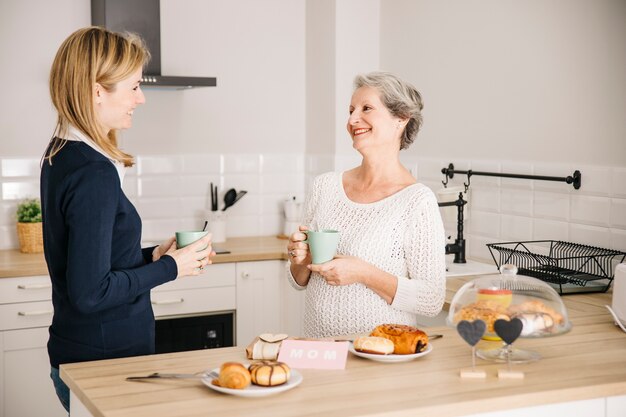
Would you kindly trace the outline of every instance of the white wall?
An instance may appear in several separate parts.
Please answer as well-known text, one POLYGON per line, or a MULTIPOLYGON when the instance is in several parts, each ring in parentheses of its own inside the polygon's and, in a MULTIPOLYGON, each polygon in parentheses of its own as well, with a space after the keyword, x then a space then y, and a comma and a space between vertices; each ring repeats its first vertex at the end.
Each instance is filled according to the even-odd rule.
MULTIPOLYGON (((471 180, 470 217, 465 229, 471 257, 492 259, 484 243, 546 239, 556 239, 626 251, 626 60, 626 2, 619 0, 562 0, 540 1, 487 0, 475 1, 382 0, 381 5, 380 69, 395 72, 414 83, 425 99, 424 126, 415 143, 402 157, 423 182, 435 189, 442 188, 440 169, 453 162, 456 169, 565 177, 579 169, 582 173, 582 186, 579 191, 564 183, 473 176, 471 180)), ((460 185, 467 179, 457 174, 452 184, 460 185)), ((454 224, 447 223, 447 230, 454 236, 454 224)))
MULTIPOLYGON (((231 213, 232 235, 278 233, 280 229, 280 201, 287 195, 303 195, 307 177, 331 169, 345 169, 360 162, 344 129, 354 74, 379 69, 392 71, 413 82, 425 96, 424 128, 415 144, 401 156, 420 180, 435 189, 440 187, 440 168, 452 162, 461 169, 564 176, 579 168, 583 173, 583 187, 578 191, 565 184, 474 177, 467 234, 470 255, 489 258, 483 243, 506 240, 553 238, 626 250, 626 122, 626 24, 626 3, 622 0, 481 1, 367 0, 185 0, 162 0, 163 70, 171 74, 217 76, 218 87, 183 91, 146 91, 148 103, 135 113, 135 126, 123 136, 123 145, 144 164, 130 174, 127 191, 142 213, 150 239, 165 235, 165 230, 202 221, 209 181, 251 192, 231 213), (179 218, 176 207, 184 207, 184 216, 179 218)), ((0 84, 0 121, 3 131, 0 152, 2 199, 0 203, 0 248, 15 246, 14 215, 16 199, 38 194, 37 162, 55 123, 47 92, 47 73, 54 54, 62 40, 76 28, 90 24, 88 0, 3 0, 0 4, 0 84), (45 36, 35 34, 32 28, 44 28, 45 36)))
POLYGON ((381 2, 381 67, 400 74, 413 82, 425 97, 424 127, 414 148, 407 152, 427 156, 444 156, 452 162, 455 158, 506 159, 624 166, 626 157, 626 3, 622 0, 532 0, 526 1, 504 0, 462 1, 396 0, 381 2))
MULTIPOLYGON (((282 201, 289 196, 303 197, 305 172, 310 175, 329 168, 328 163, 305 160, 305 0, 184 0, 161 0, 162 71, 164 75, 210 76, 217 77, 217 87, 178 91, 145 89, 147 103, 135 111, 133 128, 121 134, 122 147, 137 157, 138 165, 129 172, 124 188, 144 220, 144 240, 157 240, 168 236, 177 229, 201 226, 206 216, 209 180, 219 185, 221 199, 225 190, 232 187, 249 192, 236 206, 229 210, 228 236, 266 235, 282 233, 282 201)), ((0 124, 3 136, 0 146, 0 249, 16 248, 15 211, 18 199, 39 196, 39 159, 54 129, 55 113, 50 103, 48 88, 48 74, 54 55, 62 41, 76 29, 90 25, 90 2, 86 0, 1 0, 0 5, 0 86, 0 124)))
MULTIPOLYGON (((179 91, 145 90, 147 103, 135 112, 133 129, 122 133, 122 146, 133 154, 150 153, 162 154, 204 152, 222 153, 241 152, 304 152, 305 36, 305 0, 239 0, 231 1, 209 0, 161 0, 162 38, 162 73, 168 75, 213 76, 217 78, 218 87, 179 91)), ((47 83, 50 65, 61 42, 74 30, 90 24, 90 2, 86 0, 1 0, 0 5, 0 43, 2 96, 0 100, 0 125, 3 131, 3 139, 0 143, 0 156, 29 156, 41 154, 54 129, 55 117, 49 98, 47 83)))

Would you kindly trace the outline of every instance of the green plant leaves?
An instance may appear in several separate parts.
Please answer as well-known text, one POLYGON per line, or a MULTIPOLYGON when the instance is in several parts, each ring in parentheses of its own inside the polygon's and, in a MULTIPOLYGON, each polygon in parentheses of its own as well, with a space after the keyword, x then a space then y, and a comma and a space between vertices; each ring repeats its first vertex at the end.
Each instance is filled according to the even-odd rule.
POLYGON ((17 221, 21 223, 33 223, 42 222, 41 206, 39 199, 26 199, 19 203, 17 207, 17 221))

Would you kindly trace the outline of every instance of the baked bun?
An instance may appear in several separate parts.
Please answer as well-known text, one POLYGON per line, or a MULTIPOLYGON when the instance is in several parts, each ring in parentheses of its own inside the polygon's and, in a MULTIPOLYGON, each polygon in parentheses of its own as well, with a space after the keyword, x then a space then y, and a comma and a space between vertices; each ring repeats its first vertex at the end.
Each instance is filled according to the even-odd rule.
POLYGON ((359 337, 354 340, 353 344, 356 351, 367 353, 387 355, 394 352, 394 343, 389 339, 381 337, 369 336, 364 337, 359 337))
POLYGON ((284 384, 290 379, 290 369, 288 365, 282 362, 270 361, 265 360, 251 364, 248 368, 250 372, 252 380, 252 383, 256 385, 270 387, 284 384))
POLYGON ((487 300, 483 299, 475 302, 464 307, 457 312, 454 317, 454 322, 457 323, 463 320, 471 321, 478 320, 484 321, 487 327, 487 332, 494 333, 495 331, 493 326, 496 320, 501 319, 509 321, 510 317, 506 308, 499 302, 495 300, 487 300))
POLYGON ((523 324, 522 336, 526 336, 549 333, 555 331, 557 325, 562 325, 564 322, 564 317, 555 310, 547 306, 539 300, 531 300, 510 307, 509 312, 512 318, 519 318, 523 324))
POLYGON ((250 373, 246 367, 240 363, 236 362, 226 362, 221 365, 219 376, 216 380, 213 381, 214 384, 224 388, 239 389, 244 389, 250 385, 251 381, 251 377, 250 373))
POLYGON ((412 326, 396 324, 384 324, 378 326, 371 332, 370 336, 380 337, 388 339, 392 341, 394 346, 393 354, 412 354, 421 352, 428 346, 428 336, 422 331, 412 326))

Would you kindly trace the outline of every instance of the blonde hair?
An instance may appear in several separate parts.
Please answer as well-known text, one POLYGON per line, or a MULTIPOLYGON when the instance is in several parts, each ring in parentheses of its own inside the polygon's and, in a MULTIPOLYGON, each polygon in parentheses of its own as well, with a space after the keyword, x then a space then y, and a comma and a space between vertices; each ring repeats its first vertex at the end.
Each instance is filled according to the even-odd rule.
POLYGON ((356 76, 354 82, 354 88, 355 90, 361 87, 370 87, 374 88, 379 92, 382 102, 393 116, 409 120, 405 127, 401 137, 400 149, 407 149, 413 142, 423 122, 421 111, 423 107, 422 97, 416 88, 412 85, 402 80, 394 74, 386 72, 373 72, 356 76))
POLYGON ((65 137, 71 124, 90 138, 111 158, 121 162, 126 166, 133 166, 133 157, 118 148, 117 132, 113 129, 104 136, 98 122, 94 106, 94 87, 96 82, 109 92, 114 91, 117 83, 127 78, 146 64, 151 56, 140 37, 134 34, 123 34, 112 32, 100 27, 87 27, 74 32, 62 43, 51 66, 49 85, 52 102, 58 114, 57 122, 51 144, 44 158, 52 164, 52 157, 60 151, 66 141, 54 141, 54 136, 65 137))

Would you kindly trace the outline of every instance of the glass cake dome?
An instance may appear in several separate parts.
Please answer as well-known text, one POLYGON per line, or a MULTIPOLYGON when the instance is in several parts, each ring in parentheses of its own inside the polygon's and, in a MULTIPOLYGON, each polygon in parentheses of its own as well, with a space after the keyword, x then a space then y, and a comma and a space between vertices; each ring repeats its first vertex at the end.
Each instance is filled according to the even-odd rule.
MULTIPOLYGON (((511 320, 516 317, 522 321, 523 326, 520 337, 525 338, 538 338, 562 334, 569 331, 572 326, 565 307, 558 293, 548 284, 538 279, 526 276, 517 275, 517 266, 510 264, 504 264, 500 269, 501 275, 488 275, 480 277, 464 284, 457 292, 451 302, 446 324, 455 327, 462 320, 472 321, 477 320, 483 320, 486 325, 486 331, 482 339, 496 341, 501 340, 494 330, 494 322, 499 319, 511 320)), ((487 359, 499 360, 502 352, 495 352, 487 353, 479 351, 478 356, 487 359)), ((539 359, 538 355, 525 355, 518 351, 516 362, 522 362, 539 359)))

